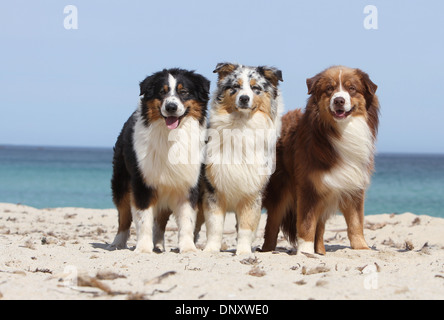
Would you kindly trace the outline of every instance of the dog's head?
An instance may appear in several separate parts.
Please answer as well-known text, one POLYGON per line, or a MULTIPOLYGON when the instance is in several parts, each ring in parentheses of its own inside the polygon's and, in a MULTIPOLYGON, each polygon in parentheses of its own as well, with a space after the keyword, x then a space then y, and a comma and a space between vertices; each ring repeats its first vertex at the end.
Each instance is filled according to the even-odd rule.
POLYGON ((191 116, 197 120, 202 124, 205 122, 209 97, 210 81, 201 75, 191 71, 180 69, 165 69, 144 79, 140 84, 140 89, 142 114, 146 125, 153 121, 164 118, 166 126, 170 129, 175 129, 179 126, 182 119, 187 116, 191 116))
POLYGON ((272 101, 275 100, 278 94, 278 87, 279 81, 283 81, 281 71, 277 69, 263 66, 257 67, 250 67, 237 64, 227 63, 219 63, 213 73, 218 73, 218 87, 216 93, 216 99, 217 103, 225 108, 229 113, 234 112, 238 112, 249 113, 258 110, 272 115, 276 113, 272 101))
MULTIPOLYGON (((377 85, 372 82, 367 74, 359 69, 354 69, 341 66, 336 66, 328 69, 307 80, 308 94, 310 94, 318 108, 319 113, 322 119, 327 120, 334 120, 337 122, 345 121, 353 116, 363 116, 367 118, 371 108, 378 108, 376 95, 377 85)), ((377 112, 377 110, 371 110, 371 112, 377 112)))

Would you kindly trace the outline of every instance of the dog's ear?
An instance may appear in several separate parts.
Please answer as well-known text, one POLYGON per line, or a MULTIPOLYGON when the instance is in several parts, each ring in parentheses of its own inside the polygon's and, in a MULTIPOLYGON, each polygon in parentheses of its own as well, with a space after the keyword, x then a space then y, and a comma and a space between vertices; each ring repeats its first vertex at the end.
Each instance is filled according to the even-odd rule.
POLYGON ((148 98, 153 96, 154 94, 154 80, 155 76, 153 74, 152 76, 146 77, 143 81, 139 83, 140 89, 140 96, 144 95, 145 98, 148 98))
POLYGON ((265 77, 274 87, 278 87, 279 81, 283 82, 282 71, 276 68, 261 66, 262 67, 258 67, 258 69, 259 73, 265 77))
POLYGON ((312 95, 314 93, 316 86, 318 82, 322 75, 318 74, 317 75, 311 78, 307 78, 306 81, 308 92, 309 95, 312 95))
POLYGON ((356 71, 359 76, 360 77, 366 91, 364 94, 364 96, 366 100, 367 110, 368 110, 373 103, 374 97, 376 93, 378 86, 374 83, 371 80, 368 74, 359 69, 356 69, 356 71))
POLYGON ((195 76, 195 81, 198 85, 197 91, 198 99, 206 103, 209 101, 210 82, 208 79, 201 75, 196 73, 193 73, 194 78, 195 76))
POLYGON ((219 78, 219 82, 220 81, 228 75, 233 72, 238 68, 238 65, 230 63, 218 63, 213 73, 218 73, 219 78))
POLYGON ((365 87, 368 93, 368 94, 373 95, 376 93, 378 86, 370 80, 370 78, 368 74, 359 69, 356 69, 356 70, 358 74, 361 78, 361 80, 365 87))

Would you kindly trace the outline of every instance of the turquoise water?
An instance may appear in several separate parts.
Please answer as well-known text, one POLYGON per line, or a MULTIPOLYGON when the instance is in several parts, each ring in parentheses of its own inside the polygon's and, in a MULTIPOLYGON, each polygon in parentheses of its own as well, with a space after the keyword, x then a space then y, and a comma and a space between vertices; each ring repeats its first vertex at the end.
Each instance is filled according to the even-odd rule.
POLYGON ((112 150, 108 149, 34 147, 4 147, 0 148, 0 202, 19 203, 40 208, 55 207, 113 208, 111 196, 110 183, 112 165, 112 150))
POLYGON ((367 194, 366 209, 366 214, 387 213, 395 213, 412 212, 418 214, 425 214, 440 217, 444 217, 444 155, 423 155, 381 154, 376 157, 376 171, 372 179, 372 183, 367 194))
MULTIPOLYGON (((40 208, 57 207, 113 208, 111 197, 110 182, 112 171, 112 149, 74 148, 30 147, 0 146, 0 202, 20 203, 40 208)), ((440 217, 444 217, 444 155, 419 155, 381 154, 376 157, 376 170, 367 197, 365 210, 367 214, 412 212, 418 214, 426 214, 440 217)))

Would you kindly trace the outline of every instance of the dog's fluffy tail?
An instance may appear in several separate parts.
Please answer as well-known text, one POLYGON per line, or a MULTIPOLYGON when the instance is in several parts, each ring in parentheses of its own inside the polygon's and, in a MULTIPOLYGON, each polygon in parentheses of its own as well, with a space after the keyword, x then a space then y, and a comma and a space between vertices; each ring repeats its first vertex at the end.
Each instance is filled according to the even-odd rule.
POLYGON ((285 214, 281 224, 281 229, 287 239, 291 244, 291 245, 296 246, 297 242, 297 228, 296 224, 297 216, 296 212, 294 209, 296 208, 290 207, 292 208, 288 208, 286 214, 285 214))

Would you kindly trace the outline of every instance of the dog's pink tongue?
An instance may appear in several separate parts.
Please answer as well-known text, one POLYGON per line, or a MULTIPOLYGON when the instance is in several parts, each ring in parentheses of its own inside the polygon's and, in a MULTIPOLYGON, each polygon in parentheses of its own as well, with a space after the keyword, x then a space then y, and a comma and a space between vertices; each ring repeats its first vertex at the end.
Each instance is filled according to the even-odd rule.
POLYGON ((171 117, 167 117, 165 121, 166 121, 166 124, 169 129, 172 130, 177 128, 179 124, 179 119, 178 117, 174 117, 170 116, 171 117))

